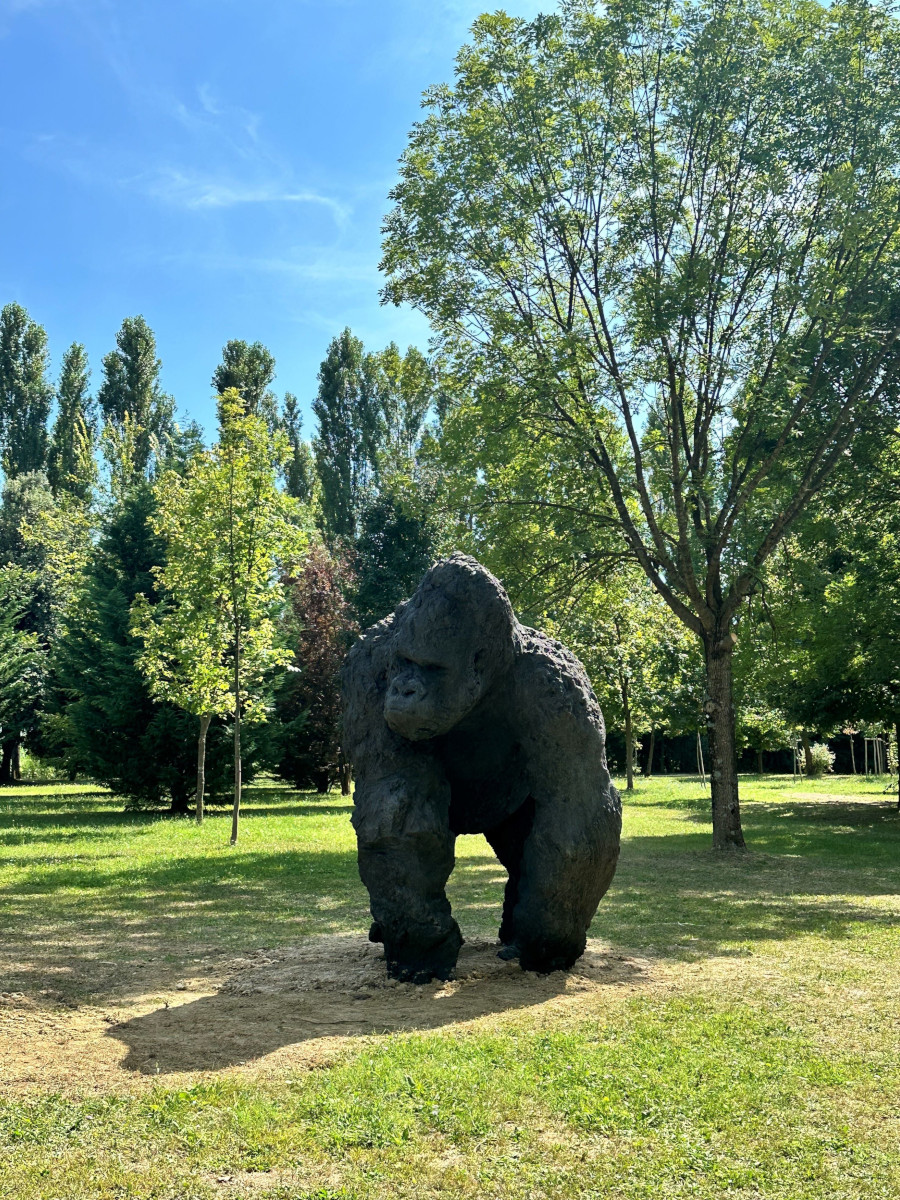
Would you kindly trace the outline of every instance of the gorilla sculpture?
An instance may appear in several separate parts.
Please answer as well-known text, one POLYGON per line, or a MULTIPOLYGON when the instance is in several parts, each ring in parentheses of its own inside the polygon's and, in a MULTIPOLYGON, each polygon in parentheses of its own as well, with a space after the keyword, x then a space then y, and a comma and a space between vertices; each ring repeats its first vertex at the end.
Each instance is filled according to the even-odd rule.
POLYGON ((582 665, 560 643, 519 624, 501 584, 474 559, 458 553, 429 569, 411 599, 365 633, 349 653, 343 672, 344 746, 356 773, 353 823, 357 834, 359 870, 371 900, 372 940, 383 941, 389 974, 415 983, 450 976, 463 940, 443 889, 454 865, 455 835, 482 831, 508 873, 500 932, 502 958, 519 958, 522 968, 544 972, 569 968, 584 951, 588 926, 614 875, 619 849, 622 807, 606 767, 603 717, 582 665))

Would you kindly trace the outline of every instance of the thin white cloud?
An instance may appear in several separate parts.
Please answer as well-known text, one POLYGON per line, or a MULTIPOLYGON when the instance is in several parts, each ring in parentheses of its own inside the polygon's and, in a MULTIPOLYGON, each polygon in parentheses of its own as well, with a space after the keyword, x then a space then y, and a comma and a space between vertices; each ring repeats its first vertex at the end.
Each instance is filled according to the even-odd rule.
POLYGON ((164 256, 162 261, 171 266, 220 273, 234 273, 246 276, 252 274, 281 276, 289 280, 308 282, 338 283, 352 285, 362 284, 377 287, 382 279, 372 255, 345 251, 336 251, 325 254, 318 250, 311 250, 307 256, 300 249, 282 256, 258 256, 235 253, 195 253, 164 256))
POLYGON ((206 173, 167 164, 148 169, 134 170, 135 163, 120 160, 119 156, 105 148, 94 146, 82 139, 73 139, 51 133, 35 137, 25 149, 26 156, 54 170, 63 172, 87 187, 116 188, 139 194, 165 205, 190 211, 219 210, 252 205, 315 205, 328 210, 338 228, 345 228, 354 211, 351 205, 291 179, 254 174, 252 178, 242 179, 231 174, 206 173))
POLYGON ((152 173, 143 173, 123 182, 128 186, 162 202, 193 210, 230 208, 235 206, 273 204, 314 204, 327 208, 339 225, 347 221, 351 211, 348 206, 328 196, 312 190, 271 181, 245 182, 208 176, 171 167, 164 167, 152 173))

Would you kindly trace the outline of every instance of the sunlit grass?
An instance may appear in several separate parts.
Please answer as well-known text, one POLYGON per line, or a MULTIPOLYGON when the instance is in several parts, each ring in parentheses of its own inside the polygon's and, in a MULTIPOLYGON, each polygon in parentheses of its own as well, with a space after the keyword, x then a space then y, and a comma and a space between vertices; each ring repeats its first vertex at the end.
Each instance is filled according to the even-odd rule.
MULTIPOLYGON (((590 932, 615 951, 654 963, 654 986, 610 988, 566 1009, 500 1012, 467 1026, 366 1040, 323 1069, 257 1079, 223 1073, 190 1086, 100 1098, 41 1096, 0 1102, 0 1198, 27 1200, 136 1197, 169 1200, 245 1194, 283 1200, 307 1197, 667 1197, 892 1198, 900 1195, 897 971, 900 966, 900 820, 884 783, 849 777, 812 782, 749 776, 741 779, 748 855, 719 857, 710 850, 709 799, 696 779, 643 779, 626 799, 620 870, 590 932)), ((71 789, 0 791, 0 899, 7 970, 0 988, 35 993, 48 964, 153 957, 165 981, 194 956, 289 944, 323 933, 366 930, 368 904, 358 879, 346 800, 261 787, 250 790, 240 844, 231 849, 225 817, 213 816, 200 830, 189 821, 130 813, 107 794, 71 789)), ((460 838, 450 895, 466 935, 495 933, 504 876, 481 837, 460 838)), ((74 1003, 103 996, 102 972, 59 973, 57 987, 74 1003)))

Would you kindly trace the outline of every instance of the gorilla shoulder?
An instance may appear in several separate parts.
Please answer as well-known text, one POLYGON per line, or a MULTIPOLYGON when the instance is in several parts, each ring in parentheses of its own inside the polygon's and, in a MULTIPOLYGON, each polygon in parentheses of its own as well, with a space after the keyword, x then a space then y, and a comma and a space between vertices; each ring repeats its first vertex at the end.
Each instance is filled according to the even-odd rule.
POLYGON ((580 727, 589 741, 593 741, 598 733, 602 744, 605 734, 603 718, 599 703, 582 664, 562 643, 537 630, 522 625, 522 651, 517 661, 514 674, 516 704, 520 711, 547 729, 569 728, 572 732, 580 727))

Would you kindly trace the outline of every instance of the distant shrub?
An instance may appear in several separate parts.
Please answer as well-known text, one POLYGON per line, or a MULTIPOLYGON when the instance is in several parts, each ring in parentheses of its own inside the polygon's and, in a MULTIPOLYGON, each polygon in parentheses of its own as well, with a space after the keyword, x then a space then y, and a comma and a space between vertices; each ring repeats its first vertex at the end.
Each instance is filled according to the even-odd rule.
POLYGON ((47 763, 23 750, 20 759, 20 775, 22 783, 59 783, 66 782, 71 778, 68 774, 54 765, 47 763))
POLYGON ((811 763, 809 773, 810 777, 817 778, 833 770, 835 755, 826 744, 816 743, 810 747, 810 757, 811 763))

